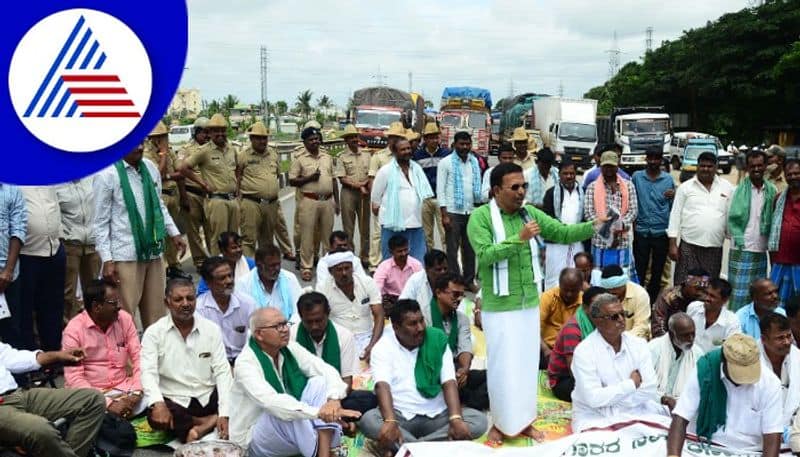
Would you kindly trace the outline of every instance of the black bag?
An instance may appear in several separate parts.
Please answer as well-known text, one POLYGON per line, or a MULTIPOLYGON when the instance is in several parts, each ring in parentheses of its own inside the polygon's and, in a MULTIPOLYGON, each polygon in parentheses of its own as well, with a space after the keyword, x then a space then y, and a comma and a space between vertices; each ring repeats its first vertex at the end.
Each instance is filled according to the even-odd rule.
POLYGON ((106 412, 97 437, 95 448, 95 454, 100 456, 117 457, 131 457, 136 447, 137 438, 136 433, 131 423, 112 414, 106 412))

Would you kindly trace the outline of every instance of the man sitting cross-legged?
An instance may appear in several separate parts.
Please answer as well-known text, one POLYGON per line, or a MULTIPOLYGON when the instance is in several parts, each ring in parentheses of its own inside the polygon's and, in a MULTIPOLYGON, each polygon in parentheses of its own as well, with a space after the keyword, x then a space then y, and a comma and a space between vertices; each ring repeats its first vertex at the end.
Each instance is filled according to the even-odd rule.
POLYGON ((671 315, 668 321, 668 333, 652 340, 648 344, 654 365, 656 377, 656 387, 661 403, 672 410, 684 387, 695 368, 697 360, 704 354, 694 343, 695 335, 695 327, 694 322, 686 313, 678 312, 671 315))
POLYGON ((290 324, 280 310, 272 308, 261 308, 253 313, 249 322, 251 337, 236 361, 235 379, 231 395, 232 410, 236 412, 231 419, 231 440, 248 449, 249 455, 261 457, 286 457, 300 454, 305 457, 327 457, 331 455, 331 448, 338 446, 341 435, 340 420, 360 418, 360 412, 342 408, 340 400, 346 396, 347 387, 337 370, 290 338, 290 324))
POLYGON ((359 427, 366 437, 377 441, 386 455, 394 455, 402 442, 448 440, 470 440, 482 435, 487 429, 487 419, 483 413, 469 408, 462 409, 459 398, 452 353, 448 345, 447 336, 439 329, 426 327, 419 305, 414 300, 402 299, 395 304, 390 318, 394 332, 386 335, 376 345, 372 354, 371 364, 379 408, 368 411, 359 422, 359 427))

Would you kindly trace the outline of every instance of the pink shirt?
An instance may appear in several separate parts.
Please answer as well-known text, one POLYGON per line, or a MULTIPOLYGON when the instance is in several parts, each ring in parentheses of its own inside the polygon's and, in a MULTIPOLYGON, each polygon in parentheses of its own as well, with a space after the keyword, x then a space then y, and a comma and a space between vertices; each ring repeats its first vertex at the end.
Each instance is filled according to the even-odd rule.
POLYGON ((399 296, 410 276, 414 273, 421 271, 423 268, 422 264, 415 258, 408 256, 405 267, 401 270, 396 264, 392 256, 379 264, 373 276, 374 281, 383 295, 387 294, 392 295, 399 296))
POLYGON ((70 320, 63 332, 62 343, 63 349, 84 348, 85 358, 82 363, 76 366, 64 366, 65 387, 74 388, 94 388, 105 392, 114 389, 124 392, 142 390, 140 374, 140 353, 141 347, 136 328, 131 315, 124 310, 120 310, 116 321, 104 332, 96 325, 85 310, 70 320), (128 376, 128 362, 132 368, 132 375, 128 376))

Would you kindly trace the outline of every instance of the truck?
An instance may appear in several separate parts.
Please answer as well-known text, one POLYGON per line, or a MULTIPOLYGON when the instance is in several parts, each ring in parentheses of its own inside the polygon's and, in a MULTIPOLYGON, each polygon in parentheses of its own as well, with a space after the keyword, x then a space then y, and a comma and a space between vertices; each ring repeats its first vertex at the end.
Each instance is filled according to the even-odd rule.
POLYGON ((404 91, 384 86, 363 88, 353 92, 353 108, 352 118, 354 125, 358 129, 361 146, 370 149, 381 149, 386 147, 387 143, 385 132, 392 122, 399 121, 407 128, 413 127, 420 132, 424 123, 424 99, 415 93, 415 97, 404 91))
POLYGON ((523 127, 527 130, 534 129, 534 121, 532 109, 534 101, 543 98, 550 96, 546 94, 525 93, 504 99, 498 107, 502 112, 499 131, 500 139, 500 143, 507 142, 507 139, 512 137, 514 128, 523 127))
POLYGON ((534 101, 532 108, 532 116, 535 128, 541 132, 544 142, 553 152, 557 158, 569 157, 579 169, 588 170, 592 165, 592 155, 598 139, 596 122, 597 100, 591 99, 576 99, 560 97, 544 97, 534 101))
POLYGON ((659 148, 666 158, 670 153, 671 131, 670 117, 663 106, 640 106, 636 107, 617 107, 613 108, 610 119, 615 143, 622 148, 621 166, 627 171, 646 168, 646 151, 650 148, 659 148))
POLYGON ((439 117, 440 121, 440 142, 445 147, 451 147, 455 133, 459 131, 467 131, 472 137, 474 151, 483 156, 488 156, 491 136, 491 127, 492 123, 491 114, 492 101, 490 90, 474 87, 445 87, 442 94, 439 117))

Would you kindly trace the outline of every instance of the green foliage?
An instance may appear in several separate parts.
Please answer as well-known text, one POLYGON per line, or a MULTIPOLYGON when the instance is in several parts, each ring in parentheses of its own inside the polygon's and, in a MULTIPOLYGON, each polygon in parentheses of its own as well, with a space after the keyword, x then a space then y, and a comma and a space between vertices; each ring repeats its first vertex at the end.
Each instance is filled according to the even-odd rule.
POLYGON ((295 109, 303 115, 305 120, 308 120, 310 115, 312 111, 312 103, 313 92, 308 89, 298 94, 295 105, 295 109))
POLYGON ((276 102, 275 103, 275 113, 279 116, 285 115, 288 111, 288 106, 285 100, 280 100, 276 102))
POLYGON ((661 46, 647 54, 642 63, 632 62, 621 68, 617 75, 603 85, 590 89, 584 97, 598 99, 598 114, 608 114, 613 106, 650 105, 664 105, 670 113, 689 113, 691 129, 713 133, 746 143, 761 142, 764 126, 780 124, 800 124, 800 91, 798 81, 800 74, 800 44, 797 33, 800 28, 800 0, 772 0, 758 7, 727 14, 701 28, 686 31, 678 40, 662 42, 661 46))

